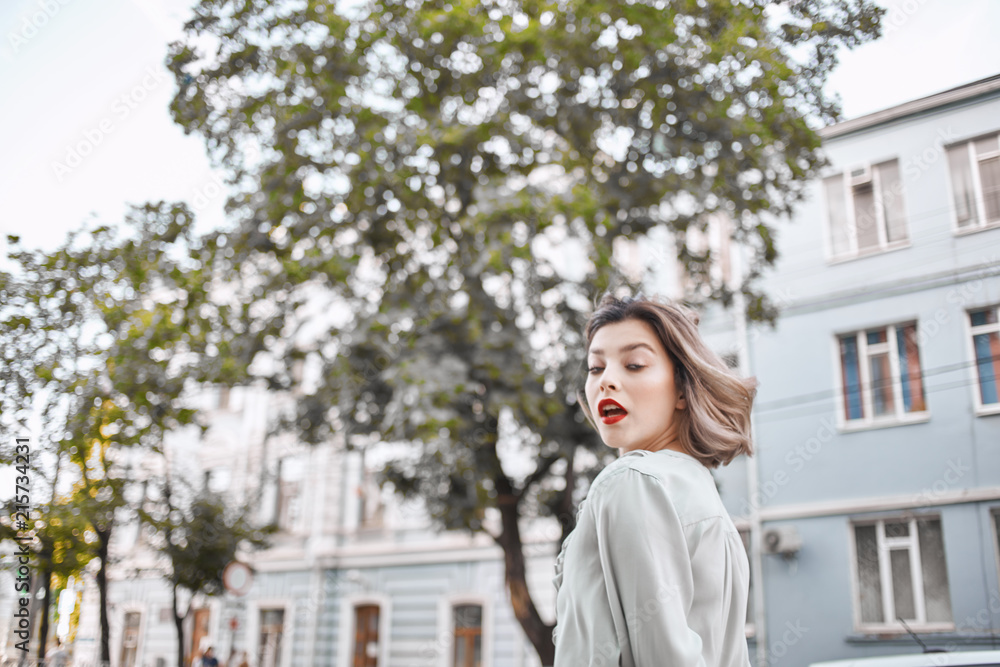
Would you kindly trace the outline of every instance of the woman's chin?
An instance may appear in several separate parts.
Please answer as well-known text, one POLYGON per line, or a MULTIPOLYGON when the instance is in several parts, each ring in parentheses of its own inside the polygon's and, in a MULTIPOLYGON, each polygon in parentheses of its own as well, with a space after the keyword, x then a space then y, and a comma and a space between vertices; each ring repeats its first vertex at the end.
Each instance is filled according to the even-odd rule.
POLYGON ((607 447, 618 450, 622 453, 629 451, 635 448, 635 443, 632 442, 623 438, 605 438, 603 441, 607 447))

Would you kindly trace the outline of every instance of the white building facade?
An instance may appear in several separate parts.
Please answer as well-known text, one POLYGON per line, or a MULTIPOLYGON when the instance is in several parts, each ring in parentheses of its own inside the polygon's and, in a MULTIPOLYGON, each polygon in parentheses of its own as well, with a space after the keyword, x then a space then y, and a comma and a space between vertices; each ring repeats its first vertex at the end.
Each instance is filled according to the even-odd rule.
MULTIPOLYGON (((404 503, 376 484, 376 475, 392 452, 385 444, 348 452, 336 442, 312 447, 283 436, 266 436, 280 402, 262 388, 244 387, 206 393, 204 400, 211 428, 202 439, 193 430, 175 434, 167 444, 174 470, 239 503, 257 495, 260 524, 275 523, 279 528, 269 548, 246 556, 254 572, 247 594, 196 598, 185 626, 188 659, 212 645, 216 656, 236 666, 244 653, 253 667, 330 666, 537 666, 536 654, 515 620, 506 593, 502 550, 487 536, 437 531, 420 507, 404 503)), ((115 667, 173 667, 176 663, 176 633, 171 612, 171 594, 153 555, 134 524, 119 528, 109 586, 112 662, 115 667)), ((525 536, 531 590, 545 618, 554 619, 552 578, 558 527, 539 524, 525 536)), ((78 664, 97 663, 96 587, 90 587, 76 643, 78 664)))

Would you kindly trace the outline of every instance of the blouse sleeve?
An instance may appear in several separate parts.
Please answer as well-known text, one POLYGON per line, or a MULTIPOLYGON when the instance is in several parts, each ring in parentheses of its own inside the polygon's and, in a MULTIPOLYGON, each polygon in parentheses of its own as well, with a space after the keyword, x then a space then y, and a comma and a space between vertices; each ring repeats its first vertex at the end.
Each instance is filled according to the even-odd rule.
POLYGON ((704 667, 703 638, 693 629, 690 616, 695 595, 688 539, 668 490, 654 477, 629 469, 607 481, 595 510, 599 554, 623 658, 631 652, 631 664, 641 667, 668 665, 679 667, 704 667))

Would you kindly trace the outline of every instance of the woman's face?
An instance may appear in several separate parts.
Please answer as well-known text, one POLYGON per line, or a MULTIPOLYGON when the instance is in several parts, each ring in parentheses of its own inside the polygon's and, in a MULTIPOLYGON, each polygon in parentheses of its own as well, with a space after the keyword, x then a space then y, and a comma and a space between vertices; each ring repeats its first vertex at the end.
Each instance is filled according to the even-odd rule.
POLYGON ((674 365, 650 325, 643 321, 632 319, 605 325, 594 334, 588 354, 588 377, 585 389, 588 404, 604 443, 623 452, 641 449, 652 451, 663 449, 683 450, 677 440, 675 412, 686 408, 685 399, 679 395, 675 382, 674 365))

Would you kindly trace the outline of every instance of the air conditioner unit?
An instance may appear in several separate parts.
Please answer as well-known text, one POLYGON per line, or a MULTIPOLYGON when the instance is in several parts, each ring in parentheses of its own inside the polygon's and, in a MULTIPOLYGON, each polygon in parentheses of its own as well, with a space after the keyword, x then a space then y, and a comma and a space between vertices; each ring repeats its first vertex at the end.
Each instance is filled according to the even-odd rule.
POLYGON ((779 526, 781 527, 771 528, 766 530, 763 535, 763 552, 769 554, 779 554, 788 557, 792 556, 800 550, 802 546, 802 541, 795 526, 779 526))
POLYGON ((872 172, 870 164, 864 164, 854 167, 849 171, 850 183, 851 187, 871 183, 872 179, 872 172))

